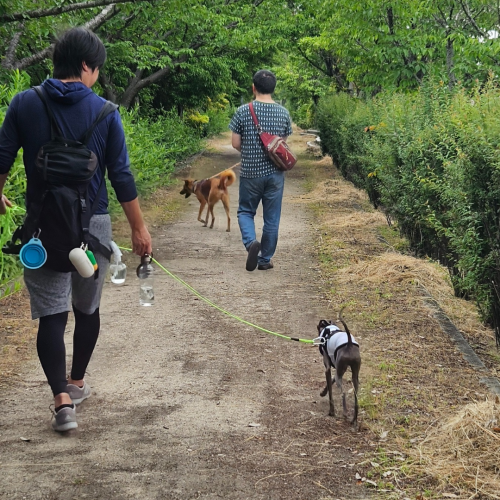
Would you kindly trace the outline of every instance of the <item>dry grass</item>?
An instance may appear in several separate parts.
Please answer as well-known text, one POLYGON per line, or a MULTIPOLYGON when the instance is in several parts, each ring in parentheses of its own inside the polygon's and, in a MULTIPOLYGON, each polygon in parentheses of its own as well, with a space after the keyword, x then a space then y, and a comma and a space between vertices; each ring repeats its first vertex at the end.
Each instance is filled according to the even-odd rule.
POLYGON ((416 286, 420 286, 428 290, 437 299, 444 296, 448 297, 450 294, 450 282, 448 274, 444 268, 434 263, 393 252, 386 252, 368 261, 339 270, 339 275, 344 279, 351 281, 355 280, 357 283, 384 284, 388 284, 393 286, 402 284, 416 286))
POLYGON ((500 499, 500 402, 497 396, 496 401, 488 401, 470 404, 464 407, 461 411, 427 433, 425 440, 419 446, 420 458, 425 470, 437 478, 446 487, 452 486, 457 494, 461 495, 465 498, 474 496, 500 499))
MULTIPOLYGON (((394 228, 388 228, 385 216, 371 207, 365 194, 340 178, 329 157, 317 162, 311 158, 304 165, 308 192, 297 202, 307 203, 315 216, 317 237, 316 248, 323 280, 322 288, 325 300, 325 309, 337 312, 342 305, 347 305, 344 316, 354 334, 361 342, 362 359, 360 399, 362 425, 370 431, 372 443, 379 443, 371 459, 376 464, 367 475, 377 483, 379 493, 388 497, 441 498, 446 489, 446 466, 436 471, 420 465, 419 443, 428 442, 432 462, 449 459, 449 449, 440 445, 427 432, 435 423, 461 419, 464 404, 474 404, 487 398, 486 389, 479 382, 480 375, 469 366, 440 326, 423 299, 422 289, 426 290, 438 301, 445 312, 470 341, 486 344, 481 354, 494 350, 494 333, 481 323, 474 304, 455 297, 447 271, 437 263, 397 252, 401 239, 394 228)), ((477 461, 473 461, 475 451, 472 446, 467 452, 473 462, 479 464, 483 482, 492 481, 498 470, 480 466, 482 451, 478 450, 477 461)), ((475 486, 468 482, 462 489, 460 498, 468 498, 476 493, 475 486)), ((492 368, 491 375, 495 374, 495 360, 493 355, 483 360, 492 368)))

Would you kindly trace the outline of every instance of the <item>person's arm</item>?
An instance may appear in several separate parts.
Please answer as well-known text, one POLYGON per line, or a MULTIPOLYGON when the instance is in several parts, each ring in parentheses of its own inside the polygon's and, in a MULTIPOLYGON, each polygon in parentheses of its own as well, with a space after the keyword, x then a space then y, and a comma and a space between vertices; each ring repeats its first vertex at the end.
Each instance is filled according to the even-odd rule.
POLYGON ((283 138, 285 141, 286 142, 290 135, 292 135, 293 132, 291 118, 289 114, 288 115, 288 122, 286 127, 285 134, 283 137, 283 138))
POLYGON ((232 132, 232 147, 237 150, 241 152, 241 135, 238 134, 234 132, 232 132))
POLYGON ((108 175, 113 188, 126 216, 131 229, 132 250, 136 254, 142 257, 146 253, 151 254, 152 250, 152 244, 151 237, 143 218, 139 203, 134 179, 130 169, 130 164, 126 147, 124 133, 119 114, 116 112, 111 116, 108 137, 105 162, 107 167, 108 175))
POLYGON ((8 174, 8 173, 4 174, 0 174, 0 215, 2 215, 6 213, 6 207, 11 207, 13 206, 11 202, 7 199, 5 195, 3 195, 3 189, 5 185, 8 174))
POLYGON ((138 199, 137 197, 133 200, 128 202, 122 202, 121 204, 130 226, 132 233, 132 249, 135 254, 142 257, 146 253, 151 255, 152 251, 152 243, 150 234, 144 222, 138 199))
POLYGON ((21 145, 16 123, 17 110, 19 101, 19 93, 12 100, 8 108, 2 125, 0 129, 0 215, 6 214, 7 207, 12 207, 12 204, 3 193, 3 189, 5 185, 8 174, 14 162, 21 145))
POLYGON ((231 140, 233 148, 241 152, 241 135, 243 131, 240 113, 240 107, 235 113, 230 121, 229 128, 232 132, 232 138, 231 140))

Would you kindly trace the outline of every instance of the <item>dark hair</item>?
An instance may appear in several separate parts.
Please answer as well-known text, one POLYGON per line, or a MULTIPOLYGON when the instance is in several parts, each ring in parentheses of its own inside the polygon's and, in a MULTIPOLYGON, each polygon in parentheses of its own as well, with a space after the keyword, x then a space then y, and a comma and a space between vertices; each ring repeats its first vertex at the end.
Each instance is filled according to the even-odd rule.
POLYGON ((263 94, 271 94, 274 92, 276 85, 276 77, 271 71, 267 70, 259 70, 254 74, 253 79, 253 83, 258 93, 263 94))
POLYGON ((69 78, 80 77, 82 73, 82 63, 85 62, 88 67, 93 71, 97 68, 101 68, 106 60, 106 50, 101 40, 91 31, 85 28, 77 27, 64 32, 58 39, 55 44, 52 57, 54 66, 53 77, 59 79, 65 79, 69 78))

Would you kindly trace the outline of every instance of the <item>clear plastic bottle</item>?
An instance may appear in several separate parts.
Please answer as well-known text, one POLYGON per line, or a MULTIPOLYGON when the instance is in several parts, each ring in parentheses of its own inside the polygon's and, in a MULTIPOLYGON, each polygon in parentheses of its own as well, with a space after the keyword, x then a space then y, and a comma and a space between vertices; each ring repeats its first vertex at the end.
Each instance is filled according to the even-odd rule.
POLYGON ((140 305, 145 306, 152 306, 154 303, 154 297, 153 278, 154 268, 152 264, 152 255, 146 254, 141 258, 141 263, 137 269, 137 275, 140 281, 140 305))
POLYGON ((112 258, 112 262, 113 262, 110 266, 111 282, 117 285, 122 285, 125 281, 127 270, 126 264, 123 262, 121 260, 122 253, 114 241, 111 241, 111 249, 113 253, 112 258))

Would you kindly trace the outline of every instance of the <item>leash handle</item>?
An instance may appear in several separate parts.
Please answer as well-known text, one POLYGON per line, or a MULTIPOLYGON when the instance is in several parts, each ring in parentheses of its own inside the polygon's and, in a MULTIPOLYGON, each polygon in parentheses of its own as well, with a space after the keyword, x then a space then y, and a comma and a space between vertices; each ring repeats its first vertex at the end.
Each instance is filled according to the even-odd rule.
POLYGON ((317 337, 312 340, 313 345, 316 346, 322 346, 326 344, 326 339, 322 337, 317 337))

